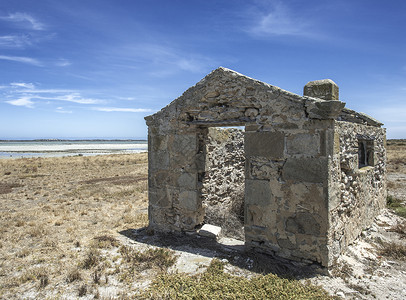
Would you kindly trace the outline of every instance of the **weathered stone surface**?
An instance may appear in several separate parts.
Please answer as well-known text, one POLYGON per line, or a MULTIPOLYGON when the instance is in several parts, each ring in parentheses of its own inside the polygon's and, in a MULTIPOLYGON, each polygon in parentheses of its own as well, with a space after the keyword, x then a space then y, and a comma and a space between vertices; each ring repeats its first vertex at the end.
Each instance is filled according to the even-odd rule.
POLYGON ((286 222, 286 230, 293 233, 297 233, 316 236, 320 235, 320 225, 318 221, 316 219, 317 216, 313 215, 315 214, 305 213, 299 213, 292 217, 289 217, 286 222))
POLYGON ((320 80, 308 82, 305 86, 304 89, 304 95, 307 96, 318 98, 326 100, 338 100, 339 98, 339 89, 336 83, 334 82, 330 79, 323 79, 325 80, 320 80))
POLYGON ((195 190, 197 187, 197 173, 185 173, 187 172, 183 173, 178 177, 177 183, 180 188, 182 188, 190 190, 195 190))
POLYGON ((191 211, 194 211, 198 210, 201 206, 198 195, 196 191, 190 191, 184 190, 186 191, 181 191, 179 194, 179 203, 181 208, 191 211))
POLYGON ((295 155, 314 156, 318 155, 320 152, 320 137, 318 134, 310 133, 299 133, 301 134, 296 134, 288 136, 286 141, 287 149, 287 153, 291 155, 295 155))
POLYGON ((254 156, 260 156, 269 158, 278 159, 283 158, 284 154, 285 137, 284 133, 280 132, 245 132, 245 150, 247 157, 254 156))
POLYGON ((148 190, 149 196, 149 203, 152 205, 164 208, 173 206, 172 205, 172 198, 173 196, 171 192, 168 188, 149 188, 149 192, 148 190))
POLYGON ((345 103, 340 101, 334 100, 324 101, 322 100, 318 101, 313 100, 309 100, 305 102, 306 107, 306 111, 311 119, 336 119, 340 114, 345 105, 345 103))
POLYGON ((296 182, 305 182, 322 183, 327 181, 328 171, 327 167, 328 167, 326 158, 289 158, 284 165, 282 171, 282 176, 284 180, 288 181, 290 180, 296 182))
POLYGON ((252 204, 261 206, 265 207, 265 206, 269 205, 272 200, 272 193, 271 193, 269 181, 265 180, 250 180, 246 179, 245 184, 246 205, 252 204))
POLYGON ((152 169, 156 169, 167 170, 169 166, 169 153, 166 151, 151 151, 149 159, 150 159, 150 162, 149 167, 152 169))
POLYGON ((151 138, 151 148, 155 151, 164 151, 166 150, 168 146, 167 144, 168 140, 168 136, 166 135, 152 135, 151 138))

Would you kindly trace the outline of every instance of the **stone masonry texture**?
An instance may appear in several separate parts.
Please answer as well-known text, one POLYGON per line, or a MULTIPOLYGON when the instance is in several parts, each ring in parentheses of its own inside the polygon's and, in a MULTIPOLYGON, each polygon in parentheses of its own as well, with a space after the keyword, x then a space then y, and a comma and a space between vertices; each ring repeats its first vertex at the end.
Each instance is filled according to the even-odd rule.
POLYGON ((217 212, 217 216, 234 211, 241 222, 246 248, 293 260, 309 263, 315 262, 327 267, 333 266, 338 257, 383 208, 386 200, 386 171, 385 130, 380 122, 366 115, 346 108, 345 103, 338 100, 338 86, 330 80, 309 82, 303 97, 224 68, 218 68, 156 114, 147 117, 149 152, 149 226, 151 230, 194 232, 206 223, 222 223, 221 218, 215 218, 213 212, 217 212), (244 131, 236 129, 215 129, 215 127, 243 126, 244 131))

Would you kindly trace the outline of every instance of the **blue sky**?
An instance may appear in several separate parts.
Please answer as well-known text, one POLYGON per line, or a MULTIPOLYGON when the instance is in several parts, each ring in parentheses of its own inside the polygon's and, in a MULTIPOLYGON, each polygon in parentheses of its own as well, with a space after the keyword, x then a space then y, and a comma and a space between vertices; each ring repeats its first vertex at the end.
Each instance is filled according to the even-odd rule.
POLYGON ((51 138, 145 138, 147 133, 144 117, 162 108, 215 68, 222 66, 301 95, 304 86, 308 81, 327 78, 334 80, 340 86, 340 98, 349 108, 366 113, 384 122, 389 138, 406 138, 406 1, 347 0, 339 1, 297 1, 183 0, 148 1, 134 0, 71 0, 67 1, 45 0, 0 1, 0 139, 51 138))

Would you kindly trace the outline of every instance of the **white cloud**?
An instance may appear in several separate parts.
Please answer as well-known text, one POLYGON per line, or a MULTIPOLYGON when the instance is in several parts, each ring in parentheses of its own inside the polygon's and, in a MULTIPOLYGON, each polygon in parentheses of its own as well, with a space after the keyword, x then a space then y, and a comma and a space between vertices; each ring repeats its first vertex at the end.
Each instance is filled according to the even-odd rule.
POLYGON ((17 13, 12 13, 7 16, 3 17, 0 17, 0 20, 3 20, 12 22, 20 24, 34 30, 44 30, 46 26, 37 20, 32 16, 26 13, 16 12, 17 13))
POLYGON ((3 36, 0 36, 0 47, 7 48, 23 48, 26 46, 31 45, 31 42, 29 37, 25 35, 7 35, 3 36))
POLYGON ((32 102, 30 97, 23 97, 14 100, 4 101, 12 105, 17 106, 24 106, 29 108, 33 108, 33 106, 34 102, 32 102))
POLYGON ((11 87, 12 86, 20 87, 30 89, 36 88, 35 87, 33 83, 10 83, 11 87))
POLYGON ((29 64, 37 66, 42 66, 41 62, 36 59, 27 57, 13 56, 0 55, 0 60, 3 60, 14 61, 29 64))
POLYGON ((149 112, 153 111, 151 109, 135 108, 126 108, 108 107, 96 107, 91 109, 93 110, 105 112, 132 112, 136 113, 141 112, 149 112))

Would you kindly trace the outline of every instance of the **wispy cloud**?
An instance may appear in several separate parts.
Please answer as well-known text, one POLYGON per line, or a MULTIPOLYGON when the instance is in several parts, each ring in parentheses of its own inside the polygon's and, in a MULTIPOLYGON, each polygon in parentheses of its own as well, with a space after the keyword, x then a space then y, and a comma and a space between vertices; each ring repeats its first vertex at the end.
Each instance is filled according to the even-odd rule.
POLYGON ((34 88, 29 90, 25 90, 23 91, 27 93, 44 94, 65 94, 76 93, 76 91, 75 90, 67 89, 39 89, 34 87, 34 88))
POLYGON ((34 102, 30 100, 32 99, 29 97, 21 97, 21 98, 13 100, 5 101, 5 102, 15 106, 25 106, 23 107, 33 108, 34 106, 34 102))
MULTIPOLYGON (((159 77, 167 76, 180 71, 184 71, 196 73, 209 71, 215 63, 211 58, 195 53, 186 53, 183 51, 167 45, 145 43, 147 44, 140 44, 120 47, 120 48, 111 59, 113 61, 118 61, 118 67, 126 66, 133 69, 136 66, 143 66, 148 65, 149 69, 148 74, 159 77)), ((111 52, 107 55, 111 56, 111 52)))
POLYGON ((5 36, 0 36, 0 47, 5 48, 23 48, 32 44, 32 43, 29 36, 25 35, 3 35, 5 36))
POLYGON ((22 63, 29 64, 37 66, 42 66, 42 64, 39 60, 32 58, 29 57, 13 56, 0 55, 0 60, 5 60, 18 62, 22 63))
MULTIPOLYGON (((22 106, 33 108, 37 103, 48 104, 62 102, 67 102, 86 105, 104 104, 106 101, 101 99, 97 99, 83 96, 80 92, 72 90, 58 89, 38 89, 33 83, 13 82, 1 89, 1 96, 6 99, 6 103, 13 105, 22 106)), ((66 113, 66 110, 61 111, 57 109, 58 112, 66 113)))
POLYGON ((73 93, 64 95, 46 96, 35 96, 34 94, 33 98, 40 99, 50 100, 59 101, 64 101, 76 103, 81 104, 100 104, 105 102, 104 100, 88 98, 84 97, 79 93, 73 93))
POLYGON ((19 87, 30 89, 32 89, 36 86, 32 83, 10 83, 10 86, 19 87))
POLYGON ((73 111, 67 110, 66 110, 62 107, 57 107, 55 111, 58 113, 69 114, 73 113, 73 111))
POLYGON ((64 67, 70 66, 72 64, 69 60, 65 59, 60 59, 55 62, 55 66, 64 67))
POLYGON ((95 107, 91 109, 93 110, 105 112, 131 112, 135 113, 144 112, 149 112, 153 111, 151 109, 135 108, 126 108, 108 107, 95 107))
POLYGON ((36 19, 31 15, 26 13, 16 12, 17 13, 12 13, 7 16, 4 16, 0 17, 0 21, 1 20, 12 22, 17 24, 21 26, 27 27, 34 30, 45 30, 45 25, 36 19))
POLYGON ((267 2, 267 7, 265 9, 253 8, 250 13, 251 21, 251 25, 248 29, 247 32, 255 36, 265 37, 266 36, 305 36, 307 37, 315 35, 311 30, 312 25, 309 18, 305 18, 299 14, 294 14, 282 1, 273 1, 271 2, 267 2))

